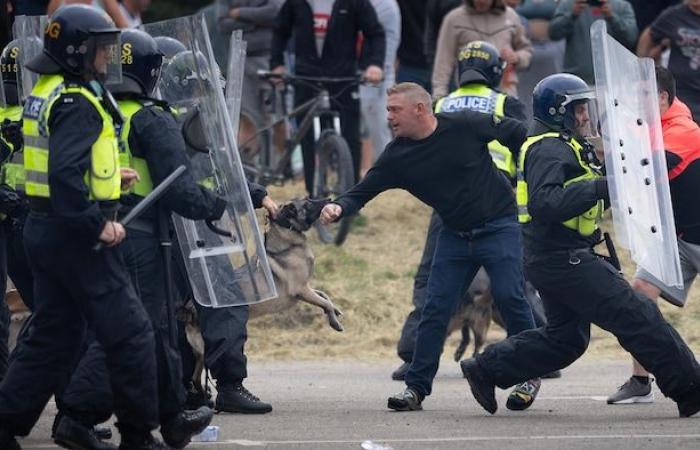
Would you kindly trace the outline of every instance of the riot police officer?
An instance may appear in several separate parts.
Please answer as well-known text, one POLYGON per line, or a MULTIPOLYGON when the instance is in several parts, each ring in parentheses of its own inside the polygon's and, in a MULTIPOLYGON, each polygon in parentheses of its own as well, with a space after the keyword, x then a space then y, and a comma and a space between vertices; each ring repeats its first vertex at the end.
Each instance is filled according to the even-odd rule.
POLYGON ((127 232, 115 219, 121 188, 138 179, 134 171, 120 169, 115 125, 122 121, 117 108, 103 84, 122 73, 118 58, 119 31, 103 13, 83 5, 68 5, 57 10, 45 28, 43 52, 27 64, 28 69, 41 74, 23 109, 23 124, 26 179, 25 187, 31 210, 24 229, 25 245, 35 279, 36 300, 31 329, 13 360, 0 387, 0 448, 20 448, 14 437, 27 435, 39 417, 51 395, 60 393, 67 382, 87 324, 95 333, 97 340, 105 350, 112 388, 115 393, 115 411, 123 449, 163 449, 163 444, 153 438, 150 431, 158 426, 155 351, 153 332, 148 316, 133 289, 118 247, 127 232), (92 249, 100 241, 106 248, 99 252, 92 249))
MULTIPOLYGON (((211 421, 214 412, 205 406, 195 411, 184 411, 185 391, 181 383, 181 361, 177 347, 170 342, 167 317, 166 283, 170 283, 161 255, 159 229, 169 233, 171 212, 195 220, 219 220, 225 209, 226 201, 196 182, 189 170, 178 179, 160 201, 160 209, 153 208, 127 226, 128 235, 120 247, 137 294, 149 315, 155 332, 159 395, 159 411, 162 436, 167 444, 176 448, 183 448, 193 435, 200 433, 211 421)), ((153 38, 145 32, 136 30, 123 30, 121 37, 122 83, 109 89, 117 99, 119 108, 125 120, 119 131, 121 166, 134 168, 139 174, 140 179, 120 201, 125 206, 120 211, 121 216, 150 193, 152 189, 180 165, 189 166, 184 140, 180 128, 167 104, 154 98, 154 90, 160 74, 163 58, 153 38)), ((82 436, 86 441, 98 445, 85 430, 76 426, 62 427, 62 421, 94 424, 104 421, 111 415, 111 401, 104 352, 99 344, 90 346, 80 363, 62 399, 61 418, 54 437, 57 442, 66 441, 82 436)))
POLYGON ((700 411, 700 368, 693 354, 672 326, 664 320, 656 305, 632 289, 615 267, 592 251, 601 238, 598 222, 608 197, 606 178, 597 173, 595 151, 585 137, 594 134, 587 105, 594 95, 584 81, 570 74, 557 74, 545 78, 534 88, 533 99, 535 124, 520 153, 517 197, 520 222, 524 224, 525 270, 528 278, 538 290, 544 302, 548 323, 545 327, 525 331, 486 348, 483 353, 461 363, 463 373, 468 378, 472 392, 482 407, 493 414, 497 409, 495 386, 506 388, 527 379, 570 365, 584 353, 590 340, 591 322, 614 334, 623 347, 655 375, 662 393, 676 401, 681 418, 691 416, 700 411))

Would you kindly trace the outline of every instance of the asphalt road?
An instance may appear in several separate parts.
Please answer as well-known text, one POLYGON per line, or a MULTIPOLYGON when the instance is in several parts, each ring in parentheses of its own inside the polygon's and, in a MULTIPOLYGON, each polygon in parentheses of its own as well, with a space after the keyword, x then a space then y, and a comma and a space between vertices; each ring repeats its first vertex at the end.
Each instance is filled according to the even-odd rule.
MULTIPOLYGON (((628 377, 629 361, 583 359, 564 371, 562 379, 545 381, 536 404, 527 412, 512 412, 505 408, 506 391, 498 391, 500 409, 493 417, 484 412, 473 399, 457 365, 445 360, 436 380, 433 395, 424 402, 424 412, 397 413, 386 409, 386 397, 404 388, 402 384, 389 379, 395 361, 364 362, 356 361, 277 362, 250 364, 247 387, 263 399, 273 404, 273 413, 263 416, 218 414, 212 423, 220 427, 218 443, 193 443, 190 448, 222 449, 257 448, 288 449, 360 449, 366 440, 383 445, 372 449, 563 449, 700 449, 700 418, 679 419, 675 405, 655 388, 656 403, 648 405, 607 406, 604 398, 628 377)), ((32 434, 21 442, 24 448, 55 448, 48 437, 56 405, 50 403, 32 434)))

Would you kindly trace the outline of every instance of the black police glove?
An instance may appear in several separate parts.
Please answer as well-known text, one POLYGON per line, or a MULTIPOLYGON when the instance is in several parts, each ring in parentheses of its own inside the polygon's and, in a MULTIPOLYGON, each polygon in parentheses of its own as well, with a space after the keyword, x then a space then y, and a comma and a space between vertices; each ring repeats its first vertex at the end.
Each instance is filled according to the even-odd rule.
POLYGON ((214 207, 211 212, 209 217, 207 217, 207 221, 215 221, 220 220, 226 210, 227 202, 223 197, 217 197, 214 207))
POLYGON ((1 127, 3 139, 12 145, 14 151, 19 151, 23 146, 22 122, 12 121, 5 119, 2 123, 1 127))
POLYGON ((609 195, 607 177, 601 177, 594 180, 595 185, 596 197, 600 200, 604 200, 605 203, 608 204, 610 203, 610 199, 609 195))
POLYGON ((26 204, 24 198, 16 191, 6 184, 2 184, 0 187, 0 212, 10 217, 21 217, 26 211, 26 204))
POLYGON ((323 208, 332 201, 328 198, 318 199, 311 199, 309 198, 304 201, 303 209, 304 213, 303 218, 307 225, 311 226, 319 217, 323 208))

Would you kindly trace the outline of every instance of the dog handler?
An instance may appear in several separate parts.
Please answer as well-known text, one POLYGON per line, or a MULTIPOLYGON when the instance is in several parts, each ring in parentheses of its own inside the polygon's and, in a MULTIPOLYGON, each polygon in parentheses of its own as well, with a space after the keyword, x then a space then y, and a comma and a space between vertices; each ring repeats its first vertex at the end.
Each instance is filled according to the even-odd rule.
POLYGON ((521 267, 522 249, 515 202, 510 184, 494 165, 488 150, 488 143, 495 139, 512 149, 518 149, 526 135, 526 128, 518 121, 470 111, 451 114, 433 115, 431 96, 415 83, 401 83, 388 90, 388 121, 396 137, 389 145, 363 180, 322 210, 321 221, 328 223, 356 212, 379 193, 392 188, 403 188, 435 209, 445 223, 438 238, 429 279, 427 299, 418 328, 413 361, 405 377, 407 388, 401 393, 389 398, 388 407, 399 411, 418 410, 424 398, 431 393, 433 379, 437 371, 446 336, 448 323, 466 285, 470 283, 482 265, 491 278, 493 296, 509 330, 514 333, 534 327, 532 311, 524 296, 524 284, 521 267))
POLYGON ((119 31, 110 20, 96 10, 84 5, 67 5, 55 12, 46 27, 43 52, 28 63, 27 68, 41 75, 26 103, 23 114, 26 185, 31 211, 25 226, 25 244, 35 278, 35 306, 31 330, 21 344, 0 387, 0 449, 20 449, 14 436, 27 436, 52 395, 60 393, 68 380, 72 364, 80 348, 87 322, 106 352, 110 379, 116 402, 115 410, 123 448, 136 449, 162 448, 163 444, 153 438, 150 431, 158 426, 155 347, 151 324, 133 289, 118 248, 126 233, 115 216, 121 188, 137 178, 133 171, 120 171, 115 124, 121 120, 112 101, 102 84, 111 75, 119 77, 121 70, 118 60, 119 31), (92 251, 98 241, 106 246, 101 252, 92 251))
POLYGON ((545 327, 526 331, 488 347, 483 353, 460 363, 469 382, 473 395, 482 407, 492 414, 496 412, 495 386, 505 388, 542 374, 568 366, 584 353, 589 343, 591 322, 613 333, 623 347, 656 376, 661 392, 676 401, 680 417, 690 417, 700 411, 700 368, 693 354, 672 326, 665 321, 656 305, 631 287, 611 264, 595 254, 591 248, 601 240, 597 223, 608 197, 606 178, 599 176, 591 166, 594 156, 593 146, 585 140, 591 125, 587 105, 594 95, 584 80, 569 74, 557 74, 545 78, 534 88, 533 101, 535 122, 532 134, 524 144, 520 154, 518 196, 519 220, 524 223, 525 269, 529 279, 539 291, 544 303, 548 322, 545 327))

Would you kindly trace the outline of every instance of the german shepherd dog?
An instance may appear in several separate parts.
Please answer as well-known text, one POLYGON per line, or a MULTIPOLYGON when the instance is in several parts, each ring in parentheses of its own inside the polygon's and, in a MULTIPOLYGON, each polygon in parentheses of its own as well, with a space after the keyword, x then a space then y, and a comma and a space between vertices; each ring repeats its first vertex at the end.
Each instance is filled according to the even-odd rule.
MULTIPOLYGON (((327 294, 310 286, 314 265, 314 257, 304 233, 308 230, 319 216, 321 209, 329 200, 306 200, 293 200, 282 205, 276 217, 270 218, 269 227, 264 236, 265 249, 278 295, 276 299, 249 306, 249 317, 254 318, 267 314, 281 312, 290 308, 301 301, 321 308, 327 317, 330 327, 339 332, 344 331, 340 319, 343 313, 332 302, 327 294)), ((204 367, 204 343, 199 326, 195 306, 190 299, 178 312, 178 319, 184 322, 187 340, 193 350, 195 361, 195 368, 192 379, 195 389, 202 394, 201 377, 204 367)))

